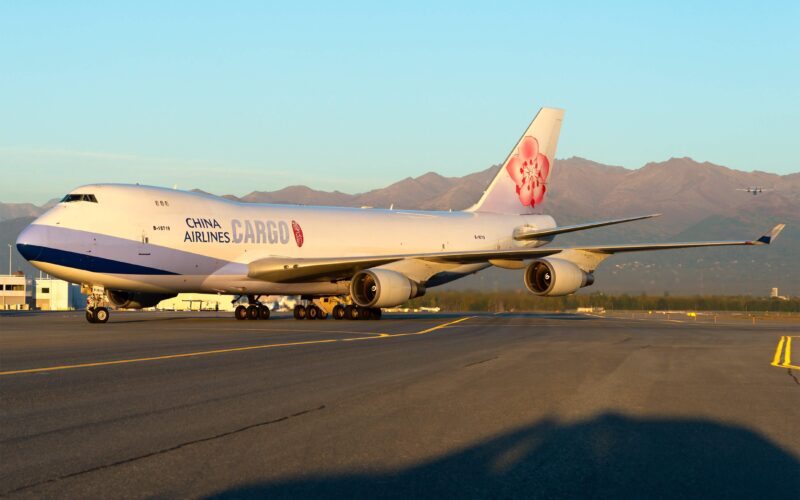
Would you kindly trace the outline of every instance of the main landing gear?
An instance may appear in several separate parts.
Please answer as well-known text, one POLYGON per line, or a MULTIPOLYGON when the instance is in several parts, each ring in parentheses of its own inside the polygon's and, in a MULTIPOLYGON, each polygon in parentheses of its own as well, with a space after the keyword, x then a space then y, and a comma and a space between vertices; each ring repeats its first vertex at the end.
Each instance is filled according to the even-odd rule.
POLYGON ((327 319, 329 314, 336 320, 380 320, 382 312, 380 308, 365 308, 348 303, 350 298, 344 299, 337 297, 324 297, 315 299, 306 305, 299 304, 294 307, 293 315, 296 320, 309 319, 327 319))
POLYGON ((296 305, 293 310, 293 315, 296 320, 308 319, 310 320, 323 319, 327 319, 328 313, 323 309, 313 304, 306 305, 308 306, 300 305, 296 305))
POLYGON ((240 305, 235 308, 234 315, 237 320, 267 320, 270 316, 270 308, 258 302, 256 297, 252 295, 248 295, 248 299, 249 305, 240 305))
POLYGON ((87 294, 87 305, 85 313, 85 317, 89 323, 106 323, 109 319, 110 315, 104 287, 100 286, 82 285, 81 292, 87 294))

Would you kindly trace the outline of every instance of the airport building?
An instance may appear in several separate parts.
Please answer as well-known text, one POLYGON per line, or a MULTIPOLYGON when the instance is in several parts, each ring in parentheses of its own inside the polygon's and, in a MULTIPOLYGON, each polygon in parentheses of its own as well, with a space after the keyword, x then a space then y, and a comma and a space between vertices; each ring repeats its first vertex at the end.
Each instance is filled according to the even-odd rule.
MULTIPOLYGON (((87 296, 81 292, 80 285, 53 278, 27 278, 22 272, 10 275, 0 275, 0 310, 36 310, 53 311, 80 310, 85 308, 87 296)), ((241 297, 236 302, 237 296, 231 295, 192 293, 183 293, 172 298, 161 301, 154 309, 172 311, 224 311, 231 312, 240 304, 247 304, 246 298, 241 297)), ((291 297, 268 296, 262 298, 263 303, 268 304, 273 311, 284 311, 291 310, 297 302, 297 298, 291 297)))
POLYGON ((779 294, 779 289, 776 287, 772 287, 771 290, 770 294, 770 298, 775 299, 786 301, 788 301, 790 297, 783 296, 779 294))
POLYGON ((20 273, 9 275, 0 275, 0 310, 76 310, 83 309, 86 304, 86 296, 80 292, 80 286, 60 279, 48 278, 31 279, 20 273))
POLYGON ((9 275, 0 275, 0 309, 5 310, 27 310, 31 308, 32 304, 32 295, 33 291, 32 280, 27 278, 21 272, 9 275))
POLYGON ((39 310, 76 310, 83 309, 86 304, 86 295, 81 293, 80 289, 80 285, 67 282, 63 280, 50 278, 34 279, 34 291, 33 295, 34 307, 39 310))
POLYGON ((159 310, 182 311, 214 310, 225 311, 233 311, 236 305, 232 301, 237 297, 230 295, 187 293, 183 293, 172 298, 161 301, 155 308, 159 310))
MULTIPOLYGON (((184 311, 215 310, 232 312, 239 305, 247 305, 247 299, 241 296, 237 302, 237 296, 233 295, 210 294, 194 293, 181 293, 175 297, 161 301, 155 308, 156 310, 179 311, 184 311)), ((264 296, 260 298, 261 302, 269 307, 273 311, 291 311, 299 301, 297 297, 271 296, 264 296)))

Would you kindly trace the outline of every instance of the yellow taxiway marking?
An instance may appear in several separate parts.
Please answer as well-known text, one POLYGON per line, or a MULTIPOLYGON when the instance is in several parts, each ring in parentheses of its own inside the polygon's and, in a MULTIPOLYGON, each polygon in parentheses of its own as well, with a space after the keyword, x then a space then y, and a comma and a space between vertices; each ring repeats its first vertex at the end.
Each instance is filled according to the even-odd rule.
POLYGON ((792 365, 791 352, 792 338, 800 338, 800 336, 782 336, 779 342, 771 365, 773 366, 800 370, 800 366, 792 365), (781 363, 781 355, 783 355, 783 360, 781 363))
POLYGON ((445 323, 417 332, 393 334, 380 333, 365 337, 360 337, 337 339, 327 339, 269 344, 219 349, 187 353, 108 361, 56 366, 0 372, 0 376, 57 371, 63 370, 134 363, 204 356, 243 351, 320 344, 390 338, 425 334, 457 324, 472 318, 473 317, 463 317, 456 320, 445 323))

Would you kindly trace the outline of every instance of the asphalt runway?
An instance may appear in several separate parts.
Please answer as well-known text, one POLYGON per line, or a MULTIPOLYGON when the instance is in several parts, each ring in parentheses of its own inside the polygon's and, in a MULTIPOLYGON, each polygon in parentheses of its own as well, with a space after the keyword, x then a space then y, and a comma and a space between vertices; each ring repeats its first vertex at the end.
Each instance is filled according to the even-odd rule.
POLYGON ((88 325, 80 313, 0 315, 0 496, 50 498, 167 497, 333 497, 342 498, 475 497, 800 498, 800 366, 800 333, 797 322, 716 324, 562 314, 480 315, 387 315, 383 321, 295 321, 283 315, 268 321, 236 321, 220 313, 114 313, 108 325, 88 325))

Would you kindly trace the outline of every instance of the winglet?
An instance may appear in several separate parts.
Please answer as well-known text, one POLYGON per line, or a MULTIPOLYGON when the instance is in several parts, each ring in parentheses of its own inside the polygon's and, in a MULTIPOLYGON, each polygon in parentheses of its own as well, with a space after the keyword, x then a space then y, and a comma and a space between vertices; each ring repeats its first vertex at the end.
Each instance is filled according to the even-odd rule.
POLYGON ((770 232, 762 236, 752 243, 755 244, 770 244, 774 240, 775 240, 780 233, 784 228, 786 224, 778 224, 772 228, 770 232))

